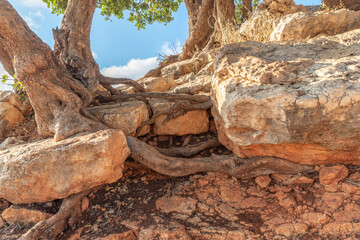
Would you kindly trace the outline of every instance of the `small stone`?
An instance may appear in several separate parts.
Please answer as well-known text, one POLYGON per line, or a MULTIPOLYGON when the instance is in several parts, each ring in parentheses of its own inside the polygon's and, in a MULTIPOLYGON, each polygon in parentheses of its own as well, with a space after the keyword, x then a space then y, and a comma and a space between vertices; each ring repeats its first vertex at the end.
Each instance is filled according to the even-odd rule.
POLYGON ((160 135, 159 137, 158 135, 158 139, 160 142, 164 142, 169 141, 169 137, 170 139, 169 135, 160 135))
POLYGON ((198 201, 192 198, 188 197, 183 197, 175 195, 170 197, 166 196, 159 198, 156 202, 156 207, 167 213, 172 212, 182 213, 183 214, 190 215, 195 211, 196 207, 198 201))
POLYGON ((12 205, 12 206, 8 208, 3 212, 1 216, 5 221, 10 223, 14 222, 31 223, 37 223, 46 219, 50 218, 53 214, 46 213, 36 210, 32 210, 18 207, 14 205, 12 205))
POLYGON ((307 221, 309 224, 314 226, 315 225, 326 224, 330 222, 331 220, 331 218, 327 215, 323 213, 311 212, 301 215, 302 220, 303 219, 307 221))
MULTIPOLYGON (((135 240, 137 239, 133 231, 132 230, 128 230, 128 231, 121 233, 117 233, 108 235, 108 236, 98 239, 100 240, 135 240)), ((80 237, 79 238, 80 240, 80 237)))
POLYGON ((259 187, 264 188, 266 188, 269 184, 271 182, 271 178, 267 175, 262 175, 264 176, 259 176, 255 178, 255 181, 259 187))
POLYGON ((343 180, 347 177, 349 172, 347 167, 346 167, 343 165, 337 165, 329 167, 324 167, 320 169, 319 174, 319 179, 321 184, 326 185, 335 185, 339 182, 343 180))
POLYGON ((299 234, 304 233, 308 230, 308 226, 306 224, 302 223, 285 223, 275 228, 275 232, 280 235, 285 235, 283 236, 289 237, 294 234, 297 233, 299 234))
POLYGON ((89 199, 90 198, 84 197, 81 202, 81 212, 85 212, 89 207, 90 202, 89 199))

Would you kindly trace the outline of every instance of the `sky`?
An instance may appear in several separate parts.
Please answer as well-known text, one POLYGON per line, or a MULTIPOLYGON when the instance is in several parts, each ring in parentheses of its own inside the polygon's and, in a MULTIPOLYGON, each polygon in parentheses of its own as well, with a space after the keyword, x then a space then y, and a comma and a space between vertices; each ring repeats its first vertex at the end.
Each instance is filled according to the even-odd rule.
MULTIPOLYGON (((113 77, 128 77, 134 79, 139 78, 158 65, 158 60, 160 55, 170 55, 176 53, 180 53, 182 47, 188 36, 188 19, 186 7, 183 3, 179 9, 174 15, 174 20, 165 26, 157 23, 147 26, 145 30, 137 30, 133 23, 128 22, 126 19, 118 19, 113 17, 111 21, 107 21, 100 15, 98 10, 95 12, 91 32, 91 47, 95 59, 99 65, 102 73, 105 75, 113 77)), ((51 14, 51 10, 47 8, 45 3, 40 0, 8 0, 23 18, 34 32, 47 44, 52 48, 54 43, 52 33, 52 29, 60 25, 62 17, 51 14)), ((312 5, 320 5, 321 0, 295 0, 295 4, 312 5)), ((0 77, 7 74, 0 62, 0 77)), ((0 83, 0 90, 11 89, 11 87, 4 84, 0 83)))

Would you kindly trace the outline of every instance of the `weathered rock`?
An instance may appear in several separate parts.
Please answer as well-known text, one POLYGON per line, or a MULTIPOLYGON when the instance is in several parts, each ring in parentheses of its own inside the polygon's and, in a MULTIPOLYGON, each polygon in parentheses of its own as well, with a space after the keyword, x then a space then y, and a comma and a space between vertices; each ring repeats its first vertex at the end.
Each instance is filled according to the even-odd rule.
MULTIPOLYGON (((29 107, 28 105, 26 106, 22 103, 19 96, 13 92, 9 91, 5 91, 1 92, 0 90, 0 102, 6 102, 10 104, 19 110, 24 115, 29 112, 29 107)), ((31 106, 30 107, 31 109, 31 106)))
MULTIPOLYGON (((170 120, 164 124, 163 123, 168 116, 164 114, 157 117, 154 126, 154 133, 157 135, 176 135, 181 136, 189 134, 198 134, 203 133, 208 131, 209 127, 209 119, 206 110, 194 110, 188 112, 184 115, 170 120)), ((154 114, 165 110, 170 108, 174 103, 166 100, 151 99, 149 102, 154 114)))
POLYGON ((24 117, 20 111, 9 103, 5 102, 0 102, 0 120, 4 119, 8 121, 7 125, 5 129, 8 130, 14 127, 20 123, 20 122, 24 121, 24 117))
POLYGON ((325 167, 321 168, 319 172, 319 177, 320 183, 324 184, 325 185, 331 185, 336 184, 341 181, 345 179, 348 175, 349 171, 347 167, 343 165, 335 165, 337 166, 325 167))
POLYGON ((257 7, 262 10, 267 10, 274 14, 278 17, 280 16, 298 12, 303 11, 307 11, 307 8, 302 5, 296 5, 294 1, 292 0, 265 0, 257 7))
POLYGON ((261 3, 248 20, 243 23, 240 28, 240 34, 245 37, 249 41, 267 41, 270 39, 270 35, 279 23, 282 16, 299 12, 305 12, 308 10, 302 5, 296 5, 293 0, 266 0, 261 3))
POLYGON ((285 235, 283 236, 289 237, 295 234, 302 234, 308 231, 308 227, 306 224, 302 223, 287 223, 279 226, 275 229, 275 232, 280 235, 285 235))
POLYGON ((9 148, 7 147, 18 145, 24 142, 22 140, 15 137, 9 137, 5 139, 0 145, 0 149, 9 148))
POLYGON ((1 216, 6 222, 11 223, 17 222, 26 223, 37 223, 49 218, 53 215, 48 213, 42 212, 38 210, 32 210, 24 208, 18 207, 17 207, 13 205, 12 206, 8 208, 3 212, 1 216))
POLYGON ((158 199, 156 202, 156 206, 159 210, 160 209, 166 213, 174 212, 181 213, 187 215, 191 215, 196 209, 196 205, 198 201, 190 197, 186 198, 179 196, 174 195, 169 198, 168 196, 163 197, 158 199))
POLYGON ((239 43, 227 45, 219 52, 212 84, 213 113, 217 127, 220 141, 229 149, 240 157, 271 156, 309 165, 336 163, 345 163, 360 164, 360 120, 359 116, 360 102, 360 83, 356 80, 360 79, 360 30, 356 30, 336 36, 310 40, 308 43, 291 44, 285 45, 271 43, 267 44, 253 42, 239 43))
POLYGON ((135 240, 137 239, 133 231, 130 230, 122 233, 111 234, 105 237, 99 238, 97 239, 100 240, 135 240))
MULTIPOLYGON (((146 104, 140 101, 134 101, 130 102, 126 102, 108 105, 104 105, 88 108, 88 111, 93 115, 99 119, 107 126, 111 128, 117 129, 121 129, 126 136, 135 136, 137 128, 139 127, 142 122, 149 119, 149 115, 148 110, 146 104)), ((139 136, 147 134, 150 130, 149 126, 144 126, 140 132, 139 136)))
POLYGON ((175 81, 171 78, 155 77, 152 77, 148 78, 143 78, 136 81, 145 87, 144 88, 148 91, 153 92, 163 92, 171 88, 172 87, 176 86, 176 85, 175 81))
POLYGON ((301 216, 302 219, 306 220, 306 222, 313 226, 319 225, 323 225, 329 223, 331 220, 331 218, 327 215, 323 213, 313 212, 308 212, 310 213, 305 213, 302 215, 301 216))
POLYGON ((258 186, 262 188, 264 188, 268 186, 271 181, 271 178, 267 175, 263 175, 265 176, 259 176, 255 178, 255 181, 258 186))
POLYGON ((321 35, 326 35, 330 36, 346 32, 352 30, 360 28, 360 11, 351 11, 343 9, 343 10, 333 12, 329 12, 313 13, 309 12, 305 13, 303 12, 284 16, 279 22, 270 36, 270 41, 294 40, 299 41, 306 39, 315 37, 321 35))
POLYGON ((76 193, 87 190, 100 185, 113 182, 119 179, 122 175, 124 161, 130 152, 124 134, 119 130, 105 130, 94 133, 86 133, 79 135, 57 142, 52 139, 48 139, 0 150, 0 198, 3 198, 15 204, 52 201, 50 200, 61 199, 76 193))
POLYGON ((156 224, 152 225, 148 227, 144 227, 140 230, 138 239, 141 240, 163 239, 173 239, 186 240, 190 240, 191 238, 187 233, 184 226, 179 223, 175 221, 169 220, 171 221, 166 221, 163 219, 159 217, 155 217, 156 224))

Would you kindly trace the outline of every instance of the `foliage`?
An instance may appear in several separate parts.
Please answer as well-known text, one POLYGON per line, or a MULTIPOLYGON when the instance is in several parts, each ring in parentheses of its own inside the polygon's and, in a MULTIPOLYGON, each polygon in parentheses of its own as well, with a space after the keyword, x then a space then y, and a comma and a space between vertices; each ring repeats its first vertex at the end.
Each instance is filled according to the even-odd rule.
POLYGON ((19 96, 22 101, 26 101, 27 100, 26 95, 25 89, 21 82, 18 80, 16 78, 15 74, 11 73, 13 74, 12 77, 14 78, 9 78, 9 76, 5 74, 6 75, 0 76, 0 78, 1 82, 8 85, 13 87, 13 89, 17 92, 19 96), (13 82, 12 84, 6 83, 10 81, 14 81, 13 82))
MULTIPOLYGON (((239 25, 244 21, 243 16, 244 5, 243 4, 243 0, 235 0, 235 20, 238 25, 239 25)), ((253 10, 260 4, 260 0, 252 0, 252 4, 253 10)))
MULTIPOLYGON (((97 7, 101 10, 100 14, 105 17, 105 20, 109 20, 112 15, 123 20, 124 16, 124 11, 129 11, 129 15, 128 20, 133 23, 135 23, 135 26, 139 29, 145 28, 147 24, 151 24, 155 22, 163 23, 165 24, 169 22, 173 19, 172 13, 177 11, 179 7, 183 0, 97 0, 97 7)), ((46 3, 48 7, 52 9, 52 13, 59 15, 64 13, 67 5, 68 0, 41 0, 46 3)))

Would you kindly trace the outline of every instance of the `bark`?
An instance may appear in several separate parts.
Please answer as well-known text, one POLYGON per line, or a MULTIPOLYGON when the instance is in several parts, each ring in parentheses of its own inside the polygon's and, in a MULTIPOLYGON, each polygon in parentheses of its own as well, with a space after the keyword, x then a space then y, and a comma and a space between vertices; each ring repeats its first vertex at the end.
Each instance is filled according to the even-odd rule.
POLYGON ((247 20, 249 18, 250 14, 252 11, 252 0, 243 0, 243 15, 242 17, 243 21, 247 20))
POLYGON ((220 156, 216 155, 206 158, 194 158, 190 159, 186 158, 171 157, 165 156, 149 145, 133 137, 127 137, 128 145, 131 151, 131 157, 147 167, 157 172, 165 175, 177 177, 184 176, 201 172, 218 172, 225 173, 238 178, 250 178, 262 175, 265 175, 277 173, 293 173, 308 172, 315 171, 313 167, 295 163, 282 159, 270 157, 242 159, 235 156, 226 155, 220 156))
POLYGON ((331 8, 340 8, 344 7, 353 10, 360 10, 360 0, 324 0, 322 1, 325 6, 331 8))
POLYGON ((0 0, 0 60, 7 71, 14 70, 18 80, 24 85, 35 112, 35 116, 39 135, 43 137, 55 136, 55 140, 60 140, 80 132, 100 130, 106 128, 102 124, 90 116, 86 111, 84 107, 92 101, 91 93, 87 90, 81 82, 73 78, 61 64, 57 60, 51 49, 34 34, 12 6, 5 0, 0 0))
POLYGON ((182 60, 190 58, 205 48, 212 48, 217 42, 221 44, 222 38, 221 33, 228 24, 233 24, 234 22, 235 11, 234 0, 184 0, 188 11, 189 19, 189 36, 183 47, 182 53, 179 55, 179 59, 182 60))

